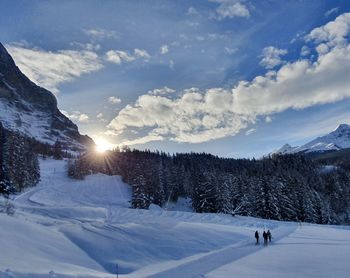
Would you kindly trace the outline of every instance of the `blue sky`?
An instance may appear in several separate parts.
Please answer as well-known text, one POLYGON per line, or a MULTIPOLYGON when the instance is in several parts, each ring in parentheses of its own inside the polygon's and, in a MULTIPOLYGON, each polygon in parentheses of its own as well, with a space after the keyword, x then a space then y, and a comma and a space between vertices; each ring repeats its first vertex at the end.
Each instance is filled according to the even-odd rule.
POLYGON ((128 144, 133 147, 159 149, 171 152, 202 151, 230 157, 259 157, 286 143, 297 145, 305 143, 310 139, 333 130, 340 123, 350 123, 348 78, 350 53, 349 40, 350 27, 349 4, 346 0, 311 0, 299 1, 262 0, 140 1, 3 1, 2 5, 6 11, 0 19, 0 38, 14 58, 19 67, 35 82, 55 93, 59 102, 59 108, 77 124, 81 132, 88 134, 97 140, 104 140, 116 145, 128 144))

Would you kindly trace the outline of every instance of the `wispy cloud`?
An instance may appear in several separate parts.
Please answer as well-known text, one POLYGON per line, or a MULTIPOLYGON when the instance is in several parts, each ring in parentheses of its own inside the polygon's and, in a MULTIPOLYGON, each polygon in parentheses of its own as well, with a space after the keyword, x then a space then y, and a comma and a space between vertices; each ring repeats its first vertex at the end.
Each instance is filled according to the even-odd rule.
POLYGON ((145 144, 154 141, 160 141, 164 140, 164 137, 157 135, 150 134, 145 136, 131 140, 126 140, 121 142, 120 145, 124 145, 128 146, 137 145, 145 144))
POLYGON ((238 51, 238 48, 234 48, 226 47, 224 49, 227 54, 231 55, 238 51))
POLYGON ((134 56, 137 58, 142 58, 147 61, 151 58, 150 54, 145 50, 144 49, 140 49, 136 48, 135 50, 134 48, 134 56))
POLYGON ((96 116, 96 117, 99 121, 104 123, 108 122, 105 118, 103 114, 104 113, 98 113, 96 116))
POLYGON ((165 54, 169 52, 169 46, 167 45, 162 45, 160 48, 160 53, 164 55, 165 54))
POLYGON ((339 11, 339 7, 336 7, 331 9, 327 11, 326 11, 324 15, 326 16, 324 17, 329 17, 329 16, 338 12, 339 11))
POLYGON ((148 94, 155 95, 163 95, 170 94, 175 92, 175 90, 167 87, 166 86, 164 87, 159 89, 155 89, 148 91, 148 94))
POLYGON ((89 29, 84 29, 83 31, 84 33, 92 38, 97 39, 117 39, 119 36, 117 32, 113 30, 109 30, 101 28, 93 28, 89 29))
POLYGON ((216 10, 216 14, 215 19, 216 17, 219 21, 220 20, 227 18, 233 18, 238 17, 249 18, 250 16, 250 12, 244 0, 209 0, 212 2, 220 3, 216 10))
POLYGON ((108 102, 114 104, 119 104, 121 101, 121 99, 117 97, 113 96, 112 96, 108 98, 108 102))
POLYGON ((120 64, 124 62, 131 62, 136 60, 137 59, 141 59, 147 62, 151 57, 147 51, 142 49, 135 48, 133 54, 128 53, 127 51, 117 50, 111 50, 107 51, 105 55, 105 59, 110 62, 117 64, 120 64))
POLYGON ((300 53, 301 56, 306 56, 310 54, 310 51, 309 46, 308 48, 305 44, 304 46, 302 46, 300 53))
POLYGON ((130 62, 135 60, 135 57, 132 56, 127 53, 128 52, 117 50, 108 50, 110 51, 106 52, 105 59, 110 62, 117 64, 121 64, 123 62, 130 62))
POLYGON ((69 44, 72 46, 76 46, 82 49, 90 51, 97 51, 101 49, 101 45, 100 44, 88 43, 72 42, 69 44))
POLYGON ((86 74, 100 70, 103 66, 98 56, 95 52, 88 50, 83 50, 79 51, 73 50, 61 50, 56 52, 48 51, 36 48, 29 48, 18 46, 11 44, 7 44, 6 47, 18 66, 28 78, 39 85, 48 89, 57 94, 59 91, 59 85, 65 82, 71 81, 79 77, 84 74, 86 74))
POLYGON ((247 136, 249 136, 249 135, 254 133, 258 130, 256 128, 252 128, 248 130, 245 132, 246 137, 247 136))
POLYGON ((270 116, 266 116, 265 119, 266 124, 267 123, 271 123, 272 121, 272 117, 270 116))
POLYGON ((187 11, 187 15, 199 15, 199 12, 195 8, 191 6, 192 7, 189 7, 187 11))

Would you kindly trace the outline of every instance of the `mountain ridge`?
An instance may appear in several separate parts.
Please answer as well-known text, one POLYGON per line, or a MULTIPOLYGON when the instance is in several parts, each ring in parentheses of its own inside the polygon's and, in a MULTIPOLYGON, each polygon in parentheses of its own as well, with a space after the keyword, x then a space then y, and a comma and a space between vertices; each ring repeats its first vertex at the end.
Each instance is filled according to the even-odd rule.
POLYGON ((312 140, 301 146, 291 146, 288 144, 283 145, 282 147, 272 153, 281 154, 306 153, 336 151, 344 149, 350 148, 350 125, 343 123, 338 126, 335 130, 325 135, 316 138, 312 140))
POLYGON ((0 121, 7 129, 19 132, 38 141, 45 143, 54 144, 57 140, 61 142, 63 147, 68 149, 81 151, 94 144, 92 139, 86 135, 81 135, 78 130, 78 127, 59 110, 57 106, 57 100, 53 93, 37 85, 21 72, 21 70, 16 66, 15 62, 4 46, 0 43, 0 121))

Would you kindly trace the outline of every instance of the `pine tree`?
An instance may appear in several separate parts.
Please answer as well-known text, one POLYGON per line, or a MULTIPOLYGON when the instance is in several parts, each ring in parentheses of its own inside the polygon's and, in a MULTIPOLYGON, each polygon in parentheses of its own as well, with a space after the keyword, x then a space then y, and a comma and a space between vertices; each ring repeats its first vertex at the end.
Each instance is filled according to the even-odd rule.
POLYGON ((133 194, 132 195, 132 206, 133 208, 144 209, 148 209, 149 205, 152 203, 153 199, 148 190, 146 177, 140 165, 137 164, 135 167, 135 175, 132 181, 133 194))
POLYGON ((217 185, 214 178, 212 173, 206 172, 200 172, 198 176, 197 182, 195 185, 193 194, 192 198, 192 205, 196 212, 217 212, 216 206, 217 194, 217 185))
POLYGON ((244 175, 239 175, 232 178, 232 203, 234 214, 247 215, 251 215, 252 213, 252 202, 255 197, 252 191, 254 182, 251 183, 252 178, 251 180, 248 176, 244 175))
POLYGON ((1 123, 0 121, 0 194, 3 195, 7 196, 14 191, 12 183, 11 183, 6 170, 5 161, 5 156, 6 158, 5 152, 6 136, 6 132, 1 123))
POLYGON ((257 216, 268 219, 280 219, 280 214, 278 205, 277 192, 274 191, 271 184, 264 176, 259 176, 256 182, 255 189, 256 194, 254 203, 255 213, 257 216))

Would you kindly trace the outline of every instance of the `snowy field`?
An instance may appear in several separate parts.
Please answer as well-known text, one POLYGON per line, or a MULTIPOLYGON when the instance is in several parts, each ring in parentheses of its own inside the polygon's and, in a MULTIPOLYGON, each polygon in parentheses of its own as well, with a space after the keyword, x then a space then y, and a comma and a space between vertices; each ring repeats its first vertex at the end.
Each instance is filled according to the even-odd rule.
POLYGON ((117 176, 93 175, 88 177, 83 181, 75 181, 66 177, 66 161, 41 160, 42 181, 38 186, 30 189, 14 198, 15 213, 12 217, 0 212, 0 237, 1 241, 0 270, 0 277, 116 277, 117 268, 120 277, 244 277, 349 277, 350 269, 350 229, 346 227, 313 225, 261 220, 253 218, 213 214, 197 214, 190 211, 189 200, 183 199, 177 204, 169 204, 165 210, 153 205, 150 210, 138 210, 130 209, 131 188, 117 176), (260 245, 256 246, 253 238, 255 230, 263 231, 263 229, 271 229, 274 241, 267 247, 260 245))

